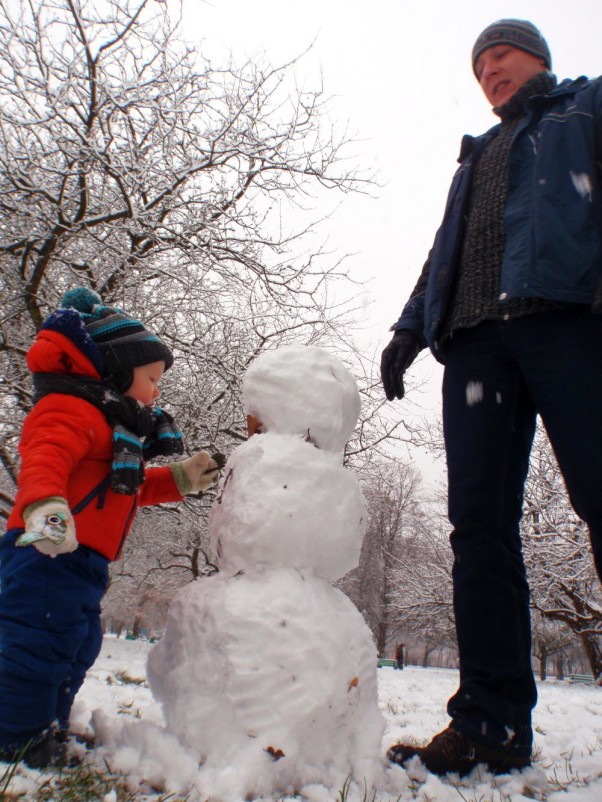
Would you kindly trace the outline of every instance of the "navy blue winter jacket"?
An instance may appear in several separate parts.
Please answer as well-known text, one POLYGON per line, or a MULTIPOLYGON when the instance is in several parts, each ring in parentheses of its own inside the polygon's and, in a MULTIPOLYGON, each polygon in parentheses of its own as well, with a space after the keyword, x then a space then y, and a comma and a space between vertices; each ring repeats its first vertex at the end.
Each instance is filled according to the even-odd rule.
MULTIPOLYGON (((505 216, 506 245, 501 270, 500 301, 519 296, 543 298, 561 302, 592 304, 602 275, 602 78, 592 79, 565 80, 548 94, 531 98, 526 112, 515 132, 509 155, 508 189, 505 216)), ((448 306, 459 266, 474 167, 488 142, 498 133, 499 123, 480 137, 464 136, 462 143, 459 168, 452 181, 443 220, 418 282, 394 329, 411 329, 419 335, 423 346, 428 345, 439 362, 444 360, 437 337, 448 306)))

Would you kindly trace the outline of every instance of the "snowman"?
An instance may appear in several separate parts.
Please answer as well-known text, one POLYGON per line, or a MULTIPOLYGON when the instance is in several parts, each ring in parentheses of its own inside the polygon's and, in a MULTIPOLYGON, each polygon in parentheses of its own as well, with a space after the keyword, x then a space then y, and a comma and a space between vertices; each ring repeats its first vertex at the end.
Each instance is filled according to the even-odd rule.
POLYGON ((209 533, 220 564, 220 573, 194 582, 179 591, 170 608, 164 636, 148 657, 148 679, 154 697, 161 703, 168 731, 200 762, 199 789, 206 798, 241 799, 277 793, 294 794, 317 784, 336 791, 352 780, 370 788, 381 768, 380 747, 384 720, 378 708, 376 677, 377 656, 370 630, 350 599, 332 585, 358 563, 366 516, 362 494, 353 473, 342 466, 342 451, 357 422, 361 403, 355 382, 339 361, 316 347, 290 346, 258 356, 243 379, 243 395, 251 437, 234 451, 226 464, 209 521, 209 533))

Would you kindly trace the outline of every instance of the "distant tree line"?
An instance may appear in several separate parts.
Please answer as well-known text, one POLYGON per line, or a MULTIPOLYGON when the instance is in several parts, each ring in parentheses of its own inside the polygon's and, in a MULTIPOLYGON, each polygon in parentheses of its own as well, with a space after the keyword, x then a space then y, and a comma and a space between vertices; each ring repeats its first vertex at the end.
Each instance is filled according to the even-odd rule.
MULTIPOLYGON (((421 664, 455 665, 456 646, 451 581, 452 555, 448 540, 450 527, 445 514, 445 495, 443 490, 433 498, 425 498, 416 470, 400 461, 380 465, 366 481, 365 490, 370 516, 360 566, 344 580, 343 587, 364 615, 373 632, 380 656, 391 656, 399 640, 406 642, 406 659, 421 664)), ((532 611, 533 661, 540 677, 545 680, 551 670, 560 677, 573 673, 589 673, 598 679, 602 674, 601 644, 602 628, 602 593, 593 563, 587 528, 573 512, 552 451, 542 428, 537 431, 525 493, 525 512, 521 525, 525 561, 531 589, 532 611)))

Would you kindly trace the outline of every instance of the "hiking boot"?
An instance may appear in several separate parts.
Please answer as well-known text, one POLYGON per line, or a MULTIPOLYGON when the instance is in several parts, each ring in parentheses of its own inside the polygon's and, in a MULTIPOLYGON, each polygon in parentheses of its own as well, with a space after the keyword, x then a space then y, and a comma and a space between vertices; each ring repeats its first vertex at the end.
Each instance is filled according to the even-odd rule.
POLYGON ((508 751, 495 749, 474 741, 455 729, 449 727, 434 737, 430 743, 423 747, 407 745, 400 743, 394 745, 387 751, 387 757, 391 762, 402 765, 416 755, 432 774, 443 775, 453 772, 463 776, 471 772, 474 767, 480 764, 486 764, 490 771, 495 774, 507 773, 513 769, 523 769, 531 764, 530 757, 514 754, 508 751))

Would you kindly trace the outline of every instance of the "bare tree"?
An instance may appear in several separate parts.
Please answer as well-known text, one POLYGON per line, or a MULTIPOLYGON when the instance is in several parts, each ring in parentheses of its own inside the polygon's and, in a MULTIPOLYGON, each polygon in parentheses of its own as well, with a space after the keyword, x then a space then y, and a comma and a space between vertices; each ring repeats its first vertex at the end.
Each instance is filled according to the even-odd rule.
POLYGON ((538 612, 534 611, 531 624, 532 634, 532 654, 539 662, 539 678, 543 681, 547 679, 548 673, 548 663, 551 658, 556 658, 556 667, 561 669, 559 678, 563 678, 562 673, 563 660, 561 658, 574 640, 574 636, 570 630, 559 622, 546 618, 538 612))
MULTIPOLYGON (((602 594, 599 581, 593 563, 589 535, 585 523, 579 519, 572 508, 555 458, 544 430, 538 426, 530 461, 530 469, 525 488, 523 517, 521 527, 524 557, 529 579, 533 617, 533 655, 540 661, 540 672, 546 672, 545 663, 549 656, 569 653, 570 645, 566 643, 566 634, 570 634, 571 642, 584 651, 594 677, 598 677, 602 669, 600 642, 602 631, 602 594)), ((434 453, 443 454, 443 436, 440 422, 423 424, 418 433, 420 440, 434 453)))
POLYGON ((396 592, 393 599, 395 614, 404 624, 416 643, 421 643, 423 652, 423 665, 427 666, 430 653, 441 649, 453 655, 457 653, 451 572, 453 559, 449 542, 449 526, 439 499, 424 504, 425 524, 408 557, 397 568, 395 575, 396 592))
POLYGON ((359 566, 345 578, 342 587, 362 612, 374 635, 379 655, 384 656, 389 645, 399 637, 405 622, 397 617, 394 600, 399 592, 398 583, 399 566, 412 558, 412 554, 424 523, 420 500, 420 478, 415 469, 400 462, 387 462, 379 461, 371 464, 369 473, 362 484, 368 510, 368 525, 362 548, 359 566))
POLYGON ((249 64, 241 68, 214 69, 177 38, 177 24, 165 6, 144 0, 105 0, 101 14, 90 0, 36 0, 16 6, 0 0, 0 297, 3 313, 0 322, 1 419, 0 461, 5 471, 1 484, 9 501, 16 474, 15 445, 19 424, 32 402, 23 356, 41 322, 68 287, 83 283, 98 290, 106 302, 122 304, 142 316, 186 358, 191 380, 205 379, 208 364, 218 379, 210 388, 214 403, 235 398, 241 370, 254 353, 283 330, 307 339, 335 330, 345 314, 330 307, 326 288, 330 277, 343 274, 338 265, 328 265, 319 250, 294 258, 291 251, 303 254, 302 231, 293 231, 276 218, 278 203, 302 202, 311 185, 343 191, 361 187, 357 176, 338 167, 342 140, 335 140, 322 113, 322 91, 292 92, 290 67, 271 69, 249 64), (230 339, 227 353, 220 349, 226 336, 230 339))
POLYGON ((587 656, 593 674, 597 679, 602 673, 602 652, 600 647, 602 631, 602 595, 599 581, 593 566, 589 536, 586 525, 576 516, 569 502, 554 455, 543 431, 539 430, 535 441, 525 493, 525 512, 522 523, 522 531, 525 559, 529 574, 533 607, 547 620, 561 622, 577 636, 587 656))

